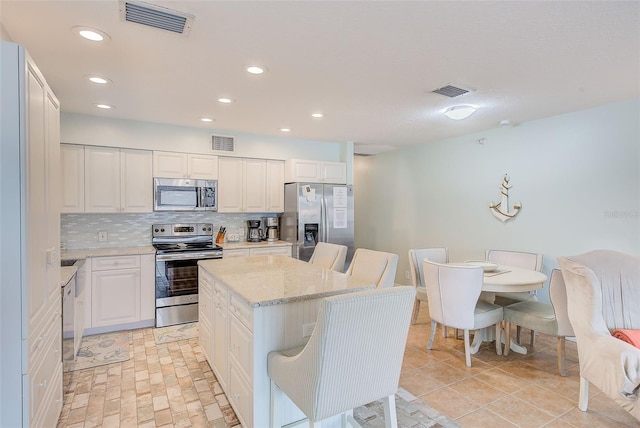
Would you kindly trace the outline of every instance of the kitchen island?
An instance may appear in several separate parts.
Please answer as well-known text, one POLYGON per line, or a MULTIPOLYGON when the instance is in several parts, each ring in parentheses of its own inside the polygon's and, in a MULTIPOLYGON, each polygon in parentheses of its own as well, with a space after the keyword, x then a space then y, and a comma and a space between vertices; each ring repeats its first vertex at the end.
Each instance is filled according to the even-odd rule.
MULTIPOLYGON (((315 323, 320 300, 325 297, 376 288, 374 284, 282 255, 275 255, 199 261, 199 301, 200 345, 220 384, 244 427, 269 427, 269 408, 270 384, 267 372, 267 355, 270 351, 292 348, 306 343, 315 323)), ((289 401, 283 413, 287 423, 303 418, 302 413, 289 401)))

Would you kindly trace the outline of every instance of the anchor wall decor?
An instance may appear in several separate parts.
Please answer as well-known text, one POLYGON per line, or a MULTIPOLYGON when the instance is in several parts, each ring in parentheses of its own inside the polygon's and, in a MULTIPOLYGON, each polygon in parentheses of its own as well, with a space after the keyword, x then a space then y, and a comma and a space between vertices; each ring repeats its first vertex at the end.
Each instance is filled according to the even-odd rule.
POLYGON ((509 211, 509 201, 508 190, 512 187, 509 183, 509 177, 506 173, 501 184, 499 187, 502 197, 501 202, 494 204, 492 201, 489 207, 492 214, 498 219, 503 222, 507 221, 514 218, 518 213, 522 206, 520 202, 516 202, 513 207, 513 211, 509 211))

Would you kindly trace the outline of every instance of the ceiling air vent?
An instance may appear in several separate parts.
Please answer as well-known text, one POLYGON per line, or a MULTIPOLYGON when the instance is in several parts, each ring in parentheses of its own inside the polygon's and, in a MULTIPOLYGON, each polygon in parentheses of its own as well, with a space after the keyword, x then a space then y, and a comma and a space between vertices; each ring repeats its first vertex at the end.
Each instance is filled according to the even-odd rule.
POLYGON ((185 35, 189 34, 194 17, 193 15, 140 1, 128 1, 120 0, 120 15, 123 20, 144 25, 163 30, 185 35))
POLYGON ((217 151, 235 152, 235 138, 232 136, 212 135, 212 150, 217 151))
POLYGON ((432 91, 434 93, 446 96, 452 98, 468 93, 471 90, 451 85, 445 86, 432 91))

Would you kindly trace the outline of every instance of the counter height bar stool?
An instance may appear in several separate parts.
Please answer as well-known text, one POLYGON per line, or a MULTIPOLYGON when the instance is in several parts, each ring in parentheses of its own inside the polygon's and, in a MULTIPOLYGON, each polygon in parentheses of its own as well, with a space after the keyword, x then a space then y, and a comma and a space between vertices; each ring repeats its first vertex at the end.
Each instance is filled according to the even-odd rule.
POLYGON ((384 398, 385 427, 397 427, 395 401, 410 322, 411 310, 416 290, 408 285, 344 294, 326 298, 320 301, 316 325, 306 345, 289 350, 269 352, 267 362, 267 369, 271 382, 270 427, 281 427, 281 415, 283 392, 305 414, 312 428, 320 427, 323 419, 342 414, 342 427, 348 421, 355 426, 359 426, 352 416, 352 409, 384 398))
POLYGON ((309 263, 339 272, 343 272, 347 253, 347 246, 337 244, 322 242, 318 242, 310 259, 309 263))
POLYGON ((430 315, 432 319, 430 337, 426 347, 431 350, 438 322, 442 325, 464 330, 464 342, 466 365, 471 368, 469 331, 485 328, 495 325, 496 331, 496 351, 499 356, 503 353, 500 338, 500 330, 503 317, 503 307, 479 299, 483 284, 483 268, 479 266, 446 265, 424 260, 424 267, 425 282, 427 290, 430 315))

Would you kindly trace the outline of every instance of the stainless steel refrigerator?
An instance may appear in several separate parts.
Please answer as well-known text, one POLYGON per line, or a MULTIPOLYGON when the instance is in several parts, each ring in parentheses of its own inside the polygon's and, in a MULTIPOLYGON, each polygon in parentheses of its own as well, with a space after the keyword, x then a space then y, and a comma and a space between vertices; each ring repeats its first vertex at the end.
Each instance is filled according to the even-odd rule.
POLYGON ((305 261, 309 260, 318 242, 326 242, 344 245, 348 247, 345 271, 353 258, 354 248, 354 214, 353 187, 348 185, 305 183, 290 183, 285 185, 285 210, 281 219, 281 239, 293 243, 292 256, 305 261))

